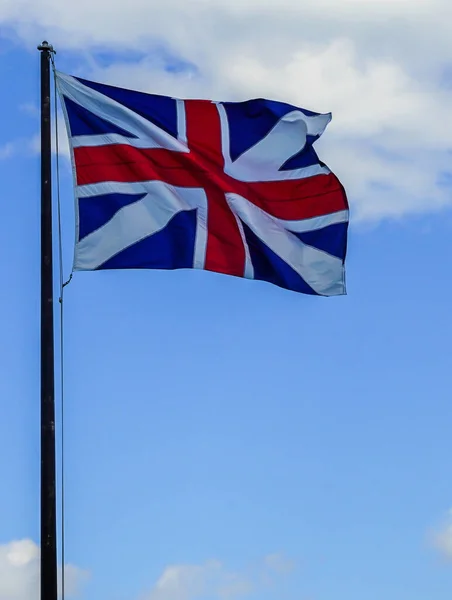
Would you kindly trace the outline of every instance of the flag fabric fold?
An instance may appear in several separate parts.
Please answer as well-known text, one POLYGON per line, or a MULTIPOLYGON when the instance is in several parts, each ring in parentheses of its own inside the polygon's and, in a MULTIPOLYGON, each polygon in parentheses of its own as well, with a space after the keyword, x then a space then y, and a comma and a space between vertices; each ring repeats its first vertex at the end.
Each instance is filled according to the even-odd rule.
POLYGON ((204 100, 185 100, 145 93, 98 83, 56 72, 57 85, 65 116, 75 178, 76 222, 75 270, 124 269, 169 269, 194 268, 269 282, 297 292, 325 296, 345 294, 345 263, 348 221, 348 205, 345 191, 337 178, 318 158, 313 146, 331 120, 331 115, 314 113, 285 103, 262 99, 239 102, 216 102, 204 100))

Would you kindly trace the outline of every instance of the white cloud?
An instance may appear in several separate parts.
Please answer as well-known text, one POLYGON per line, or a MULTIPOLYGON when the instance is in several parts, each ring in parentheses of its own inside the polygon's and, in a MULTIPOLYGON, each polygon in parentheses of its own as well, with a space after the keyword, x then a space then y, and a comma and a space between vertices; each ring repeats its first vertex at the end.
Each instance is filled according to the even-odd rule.
POLYGON ((220 562, 212 560, 200 565, 174 565, 166 568, 150 593, 146 596, 146 600, 190 600, 206 596, 215 596, 225 598, 233 598, 239 595, 234 590, 228 591, 231 580, 235 579, 238 584, 237 590, 247 589, 247 583, 235 574, 227 571, 220 562))
POLYGON ((0 160, 3 160, 9 158, 14 155, 16 148, 15 149, 15 144, 11 142, 7 143, 2 146, 0 146, 0 160))
MULTIPOLYGON (((69 145, 64 120, 60 114, 58 120, 58 147, 59 155, 69 159, 70 153, 69 145)), ((40 133, 36 133, 28 142, 28 150, 35 154, 40 154, 41 150, 41 138, 40 133)), ((56 130, 54 121, 52 121, 51 143, 52 147, 52 152, 56 153, 57 148, 56 139, 56 130)))
MULTIPOLYGON (((7 143, 0 147, 0 160, 5 160, 19 156, 26 157, 35 155, 40 153, 41 149, 41 141, 40 134, 38 133, 27 139, 25 138, 18 138, 15 140, 7 143)), ((58 135, 60 155, 67 157, 69 157, 69 149, 67 135, 65 130, 63 121, 61 119, 61 124, 58 135)), ((55 151, 55 138, 54 127, 52 127, 52 150, 55 151)))
MULTIPOLYGON (((291 573, 295 563, 283 555, 275 553, 265 557, 256 564, 240 569, 231 569, 221 562, 213 559, 200 564, 181 564, 167 566, 151 590, 141 596, 140 600, 238 600, 248 598, 254 594, 258 595, 271 587, 275 594, 278 590, 277 585, 281 578, 291 573)), ((40 550, 38 545, 31 540, 25 539, 0 545, 0 600, 39 600, 39 582, 40 550)), ((66 597, 70 598, 78 596, 83 585, 90 578, 88 572, 68 563, 65 567, 65 585, 66 597)))
POLYGON ((19 106, 19 110, 23 113, 31 117, 39 117, 40 113, 40 110, 38 106, 33 102, 24 102, 19 106))
POLYGON ((294 570, 295 566, 293 561, 282 554, 278 553, 267 555, 264 559, 264 564, 269 570, 274 572, 278 574, 286 574, 290 573, 294 570))
POLYGON ((222 563, 216 560, 211 560, 199 565, 173 565, 166 568, 151 591, 143 596, 142 600, 202 600, 206 599, 231 600, 249 597, 254 594, 258 594, 270 585, 275 585, 275 577, 280 577, 293 569, 293 563, 280 554, 273 554, 264 558, 259 564, 257 569, 246 569, 238 571, 229 569, 222 563))
MULTIPOLYGON (((31 540, 24 539, 0 545, 0 600, 39 600, 39 582, 40 548, 31 540)), ((66 596, 71 597, 77 595, 81 584, 87 579, 87 573, 74 565, 65 565, 65 580, 66 596)))
POLYGON ((451 509, 441 525, 434 530, 430 535, 430 539, 433 546, 445 560, 452 562, 452 509, 451 509))
POLYGON ((276 4, 273 0, 167 0, 163 4, 150 0, 130 0, 126 3, 112 3, 106 0, 71 2, 67 0, 0 0, 0 20, 14 28, 17 34, 28 42, 36 42, 43 31, 60 51, 56 59, 68 49, 78 50, 80 74, 107 82, 165 94, 233 99, 242 99, 252 96, 269 96, 322 112, 333 111, 333 122, 318 145, 319 155, 344 181, 356 219, 376 219, 437 210, 452 205, 452 189, 441 184, 444 174, 451 172, 452 130, 452 83, 447 80, 448 57, 452 56, 452 41, 449 24, 452 20, 452 3, 448 0, 283 0, 276 4), (161 48, 194 65, 195 69, 169 74, 161 48), (107 67, 97 64, 95 58, 97 49, 115 50, 127 56, 127 61, 117 58, 107 67), (131 62, 129 54, 134 51, 146 57, 131 62))

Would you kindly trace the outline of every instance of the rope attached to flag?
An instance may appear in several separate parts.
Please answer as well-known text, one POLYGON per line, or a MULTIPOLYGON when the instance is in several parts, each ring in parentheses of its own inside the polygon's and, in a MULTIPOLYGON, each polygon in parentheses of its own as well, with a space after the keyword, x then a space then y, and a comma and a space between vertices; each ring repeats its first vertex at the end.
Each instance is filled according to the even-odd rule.
POLYGON ((58 246, 59 280, 60 330, 60 337, 59 341, 60 351, 60 403, 61 417, 60 432, 60 450, 61 454, 60 467, 61 503, 61 519, 60 523, 61 531, 61 599, 65 600, 65 499, 65 420, 64 375, 64 288, 69 284, 73 276, 72 271, 68 279, 64 282, 63 264, 62 226, 61 209, 60 174, 60 156, 57 101, 56 68, 53 54, 51 60, 54 78, 54 110, 55 132, 56 170, 57 202, 58 246))

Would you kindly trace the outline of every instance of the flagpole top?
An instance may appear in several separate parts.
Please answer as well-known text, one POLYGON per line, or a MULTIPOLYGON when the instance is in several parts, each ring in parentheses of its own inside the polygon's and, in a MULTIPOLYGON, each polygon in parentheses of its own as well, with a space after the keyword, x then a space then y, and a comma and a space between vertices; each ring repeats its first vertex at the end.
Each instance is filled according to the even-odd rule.
POLYGON ((51 44, 50 44, 45 40, 36 48, 40 51, 43 52, 56 53, 56 52, 51 44))

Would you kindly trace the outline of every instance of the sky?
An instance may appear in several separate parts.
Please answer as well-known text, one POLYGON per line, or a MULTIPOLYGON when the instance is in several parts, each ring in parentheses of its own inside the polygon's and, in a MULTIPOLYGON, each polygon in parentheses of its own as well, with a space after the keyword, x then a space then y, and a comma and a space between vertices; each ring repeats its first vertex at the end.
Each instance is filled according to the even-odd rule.
MULTIPOLYGON (((39 57, 36 46, 45 38, 55 45, 58 70, 103 82, 161 94, 231 100, 266 96, 319 112, 333 112, 333 120, 315 149, 341 180, 348 193, 351 211, 347 268, 348 296, 332 298, 307 297, 262 283, 197 271, 111 271, 76 274, 65 290, 64 352, 65 378, 65 565, 67 597, 87 600, 450 600, 452 588, 451 343, 452 107, 452 6, 448 0, 211 0, 127 1, 0 0, 0 76, 2 81, 0 143, 1 219, 0 366, 0 600, 37 600, 39 564, 39 270, 40 266, 39 57)), ((73 193, 64 128, 59 124, 64 279, 70 275, 74 237, 73 193)), ((61 399, 58 395, 57 434, 61 436, 61 399)))

